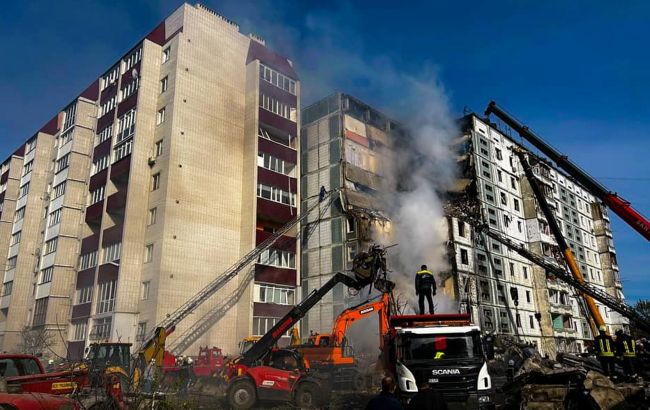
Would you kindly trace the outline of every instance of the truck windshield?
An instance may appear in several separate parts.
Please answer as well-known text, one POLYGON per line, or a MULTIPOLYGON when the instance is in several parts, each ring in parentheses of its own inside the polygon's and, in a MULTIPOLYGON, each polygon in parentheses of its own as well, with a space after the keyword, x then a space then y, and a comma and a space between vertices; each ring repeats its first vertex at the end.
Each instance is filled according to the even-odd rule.
POLYGON ((436 335, 426 334, 415 334, 411 333, 402 335, 400 346, 400 359, 407 361, 414 360, 459 360, 477 358, 482 357, 480 337, 478 331, 477 333, 436 335))

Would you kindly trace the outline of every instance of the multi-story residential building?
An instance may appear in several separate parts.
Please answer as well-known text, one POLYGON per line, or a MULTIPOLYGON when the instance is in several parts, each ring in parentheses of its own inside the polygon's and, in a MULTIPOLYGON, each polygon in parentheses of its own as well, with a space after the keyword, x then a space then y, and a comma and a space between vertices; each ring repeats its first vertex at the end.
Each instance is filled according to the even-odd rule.
MULTIPOLYGON (((559 351, 583 351, 586 341, 592 338, 582 301, 570 287, 547 275, 543 269, 531 263, 495 240, 478 233, 466 223, 450 216, 450 237, 453 243, 454 267, 457 273, 458 296, 484 330, 515 335, 522 340, 534 343, 545 353, 552 355, 559 351)), ((518 145, 514 140, 475 115, 471 114, 461 120, 463 146, 465 162, 462 178, 467 182, 465 194, 477 201, 483 220, 490 228, 527 247, 532 251, 550 258, 560 256, 555 239, 551 235, 548 222, 541 212, 516 156, 510 150, 518 145)), ((615 251, 605 209, 594 196, 547 161, 531 155, 534 169, 564 234, 578 261, 581 270, 589 283, 607 291, 615 297, 622 298, 622 290, 615 259, 615 251)), ((623 318, 598 303, 604 319, 611 328, 625 325, 623 318)))
MULTIPOLYGON (((65 343, 54 342, 53 351, 76 358, 90 341, 103 340, 137 343, 159 322, 297 213, 298 121, 300 85, 291 61, 269 50, 259 36, 241 34, 237 24, 200 5, 184 4, 156 27, 2 165, 0 252, 6 253, 0 329, 3 350, 15 350, 18 345, 17 332, 24 326, 62 332, 65 343)), ((263 334, 296 300, 298 251, 294 231, 248 270, 239 275, 178 326, 169 343, 182 351, 210 342, 232 352, 243 336, 263 334), (209 330, 200 336, 190 330, 198 323, 209 330)))
MULTIPOLYGON (((302 210, 317 200, 320 188, 324 187, 328 190, 338 190, 338 197, 330 208, 323 212, 319 221, 315 215, 303 229, 301 275, 303 293, 319 288, 336 272, 350 269, 355 255, 373 241, 371 230, 381 230, 388 219, 383 212, 385 208, 381 202, 382 181, 390 161, 392 139, 403 131, 400 125, 386 116, 352 96, 342 93, 335 93, 304 109, 302 114, 301 151, 301 191, 302 210)), ((321 332, 330 330, 335 317, 356 298, 349 295, 344 285, 339 284, 300 322, 303 334, 311 330, 321 332)))

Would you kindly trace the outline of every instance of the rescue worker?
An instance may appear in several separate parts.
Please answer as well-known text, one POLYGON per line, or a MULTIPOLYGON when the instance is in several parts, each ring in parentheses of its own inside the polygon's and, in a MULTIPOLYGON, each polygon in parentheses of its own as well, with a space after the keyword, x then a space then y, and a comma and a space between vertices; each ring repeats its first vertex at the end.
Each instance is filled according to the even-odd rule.
POLYGON ((403 410, 404 408, 394 393, 396 389, 396 383, 391 377, 385 376, 381 382, 381 390, 380 394, 372 398, 365 407, 365 410, 403 410))
POLYGON ((615 346, 612 337, 606 334, 606 326, 602 325, 599 329, 599 335, 595 337, 594 341, 596 352, 604 374, 609 377, 614 376, 615 369, 614 368, 615 364, 614 357, 614 350, 615 346))
POLYGON ((621 360, 624 373, 626 377, 636 377, 636 365, 635 367, 636 355, 636 344, 630 335, 624 334, 622 330, 620 329, 616 331, 616 354, 620 361, 621 360))
POLYGON ((415 282, 415 287, 416 293, 419 297, 419 313, 424 315, 424 300, 426 296, 430 314, 434 313, 432 296, 436 294, 436 286, 433 273, 428 270, 426 265, 422 265, 420 270, 416 273, 415 282))

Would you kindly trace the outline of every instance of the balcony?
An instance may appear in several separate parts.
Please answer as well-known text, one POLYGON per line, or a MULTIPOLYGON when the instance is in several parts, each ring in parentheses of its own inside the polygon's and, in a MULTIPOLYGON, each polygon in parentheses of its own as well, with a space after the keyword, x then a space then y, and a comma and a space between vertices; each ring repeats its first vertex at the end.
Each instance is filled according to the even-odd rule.
MULTIPOLYGON (((296 239, 297 238, 283 235, 276 241, 273 247, 277 249, 284 250, 296 253, 296 239)), ((256 230, 256 245, 259 245, 271 236, 273 233, 260 230, 256 230)))
POLYGON ((259 264, 255 264, 255 281, 270 283, 280 284, 284 285, 295 286, 297 282, 297 274, 296 269, 284 268, 259 264))
POLYGON ((127 156, 112 164, 111 169, 110 178, 112 182, 123 184, 128 182, 128 179, 130 170, 131 154, 127 155, 127 156))
POLYGON ((258 167, 258 183, 269 185, 274 187, 278 187, 286 191, 293 193, 297 193, 297 187, 298 183, 296 178, 290 177, 286 175, 272 171, 262 167, 258 167))
POLYGON ((103 200, 87 207, 86 210, 85 220, 87 224, 92 225, 98 226, 101 224, 103 209, 103 200))
POLYGON ((285 224, 297 216, 297 208, 258 197, 257 200, 257 214, 260 218, 282 224, 285 224))
POLYGON ((72 310, 71 319, 85 318, 90 316, 91 314, 91 309, 92 303, 86 303, 82 304, 73 306, 72 310))
POLYGON ((127 189, 122 189, 111 195, 107 199, 107 212, 111 214, 124 215, 124 209, 126 204, 127 196, 127 189))
POLYGON ((263 107, 259 107, 259 121, 261 124, 265 124, 277 129, 289 133, 290 135, 297 136, 297 124, 294 122, 262 108, 263 107))
POLYGON ((294 306, 290 305, 284 305, 272 303, 262 303, 254 302, 253 316, 270 317, 282 317, 294 306))

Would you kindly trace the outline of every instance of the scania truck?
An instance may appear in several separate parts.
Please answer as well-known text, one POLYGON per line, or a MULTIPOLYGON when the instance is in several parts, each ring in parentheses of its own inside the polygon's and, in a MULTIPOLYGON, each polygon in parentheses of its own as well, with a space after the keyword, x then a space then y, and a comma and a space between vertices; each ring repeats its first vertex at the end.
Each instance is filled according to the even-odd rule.
POLYGON ((469 315, 461 314, 443 314, 441 315, 401 315, 391 316, 382 354, 385 369, 397 380, 398 389, 397 393, 403 401, 408 402, 425 384, 441 393, 449 408, 486 409, 494 409, 492 382, 488 370, 479 326, 471 325, 469 315))

